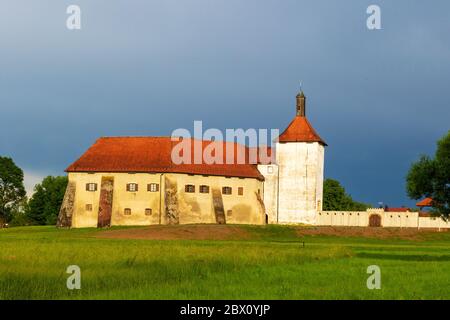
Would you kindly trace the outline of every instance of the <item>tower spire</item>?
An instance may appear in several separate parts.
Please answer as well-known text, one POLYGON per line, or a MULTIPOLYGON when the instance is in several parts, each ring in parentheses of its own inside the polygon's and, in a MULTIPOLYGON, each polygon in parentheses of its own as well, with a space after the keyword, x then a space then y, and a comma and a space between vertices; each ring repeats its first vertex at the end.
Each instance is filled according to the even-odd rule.
POLYGON ((298 116, 305 117, 306 113, 306 109, 305 111, 306 105, 306 98, 304 94, 302 89, 300 87, 300 92, 297 94, 296 99, 296 115, 298 116))

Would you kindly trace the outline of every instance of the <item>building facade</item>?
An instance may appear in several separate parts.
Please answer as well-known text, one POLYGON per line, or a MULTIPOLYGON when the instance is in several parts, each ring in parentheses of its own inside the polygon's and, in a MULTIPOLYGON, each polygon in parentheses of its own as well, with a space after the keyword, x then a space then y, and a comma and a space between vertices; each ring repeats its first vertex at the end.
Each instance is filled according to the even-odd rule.
MULTIPOLYGON (((95 144, 75 162, 67 168, 69 182, 58 219, 58 226, 67 227, 97 227, 138 225, 207 223, 264 224, 266 220, 264 205, 262 198, 264 177, 260 174, 255 165, 245 163, 241 164, 173 164, 171 152, 178 142, 174 142, 170 137, 105 137, 97 140, 95 144)), ((213 142, 228 151, 233 148, 237 157, 238 148, 248 156, 248 148, 233 143, 213 142)), ((201 141, 202 151, 211 146, 211 141, 201 141)), ((194 146, 197 141, 190 139, 190 145, 194 146)))

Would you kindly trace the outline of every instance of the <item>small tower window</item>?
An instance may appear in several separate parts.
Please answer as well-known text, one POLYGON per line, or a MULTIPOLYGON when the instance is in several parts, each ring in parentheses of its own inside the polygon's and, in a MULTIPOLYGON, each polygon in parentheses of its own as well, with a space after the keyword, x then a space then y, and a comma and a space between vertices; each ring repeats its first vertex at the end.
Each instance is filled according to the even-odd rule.
POLYGON ((93 204, 86 204, 85 209, 87 211, 92 211, 93 210, 92 205, 93 204))
POLYGON ((195 193, 195 185, 187 184, 189 185, 185 185, 185 192, 188 193, 195 193))
POLYGON ((244 191, 243 187, 238 187, 238 195, 242 196, 244 191))
POLYGON ((125 208, 124 211, 124 215, 131 215, 131 209, 129 208, 125 208))
POLYGON ((152 209, 150 208, 146 208, 145 211, 145 215, 148 216, 152 215, 152 209))

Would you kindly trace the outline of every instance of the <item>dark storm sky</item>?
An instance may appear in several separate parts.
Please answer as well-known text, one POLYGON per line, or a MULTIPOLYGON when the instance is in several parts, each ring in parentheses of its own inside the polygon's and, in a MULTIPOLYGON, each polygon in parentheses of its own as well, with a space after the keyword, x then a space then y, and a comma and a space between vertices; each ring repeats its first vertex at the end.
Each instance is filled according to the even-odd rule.
POLYGON ((4 0, 0 4, 0 154, 11 156, 26 172, 28 188, 46 174, 59 174, 101 135, 170 135, 175 128, 192 128, 194 120, 202 120, 205 128, 285 128, 295 113, 295 97, 301 80, 307 97, 307 114, 310 121, 329 146, 326 150, 325 176, 340 180, 354 198, 376 205, 379 201, 395 206, 412 203, 405 195, 404 177, 409 166, 421 153, 433 154, 436 142, 450 127, 450 1, 383 1, 217 0, 101 1, 38 1, 4 0), (82 12, 82 30, 72 32, 66 28, 66 7, 71 4, 80 5, 82 12), (366 28, 366 9, 371 3, 381 6, 382 30, 371 31, 366 28))

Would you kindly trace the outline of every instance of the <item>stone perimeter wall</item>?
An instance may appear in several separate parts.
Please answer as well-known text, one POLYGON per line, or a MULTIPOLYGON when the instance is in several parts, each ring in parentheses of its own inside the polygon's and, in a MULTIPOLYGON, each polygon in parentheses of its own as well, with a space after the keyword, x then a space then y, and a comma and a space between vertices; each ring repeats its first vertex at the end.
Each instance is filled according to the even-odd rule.
POLYGON ((418 212, 388 212, 381 209, 372 208, 365 211, 320 211, 317 215, 316 225, 323 226, 354 226, 365 227, 369 226, 369 220, 371 215, 379 215, 381 218, 381 227, 417 228, 433 228, 437 229, 450 228, 450 223, 438 217, 420 217, 418 212))

